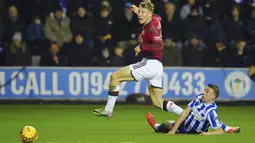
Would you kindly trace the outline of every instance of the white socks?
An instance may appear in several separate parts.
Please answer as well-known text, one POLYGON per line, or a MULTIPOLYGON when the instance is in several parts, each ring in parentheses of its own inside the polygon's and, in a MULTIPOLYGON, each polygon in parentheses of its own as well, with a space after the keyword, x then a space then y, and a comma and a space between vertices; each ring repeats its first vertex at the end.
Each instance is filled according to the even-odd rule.
POLYGON ((183 111, 183 109, 175 104, 174 102, 170 101, 164 101, 163 104, 162 109, 167 111, 170 112, 174 113, 175 114, 180 115, 183 111))
POLYGON ((107 103, 105 107, 105 111, 109 113, 109 112, 113 112, 113 111, 115 104, 116 101, 118 96, 114 96, 108 95, 108 99, 107 103))
POLYGON ((229 126, 228 126, 225 124, 221 122, 223 130, 227 132, 231 129, 233 128, 229 126))
POLYGON ((115 103, 118 97, 118 93, 120 89, 120 86, 119 85, 115 87, 116 88, 111 90, 113 91, 108 93, 110 94, 111 93, 115 93, 112 95, 117 94, 115 96, 109 95, 108 94, 108 99, 107 103, 105 107, 105 111, 109 113, 112 113, 115 105, 115 103))
POLYGON ((226 125, 226 128, 224 130, 227 132, 232 128, 226 125))
POLYGON ((161 125, 158 123, 157 122, 154 126, 155 129, 158 130, 158 127, 161 125))

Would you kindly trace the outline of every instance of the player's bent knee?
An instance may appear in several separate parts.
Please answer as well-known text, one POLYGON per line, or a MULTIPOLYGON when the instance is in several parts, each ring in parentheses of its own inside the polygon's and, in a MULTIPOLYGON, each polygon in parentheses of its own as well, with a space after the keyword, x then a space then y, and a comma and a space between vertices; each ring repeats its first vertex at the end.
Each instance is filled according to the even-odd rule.
POLYGON ((116 75, 113 73, 112 75, 111 73, 110 80, 110 81, 114 81, 116 79, 116 75))
POLYGON ((165 126, 169 125, 169 121, 167 119, 164 123, 164 125, 167 125, 165 126))
POLYGON ((175 122, 171 120, 166 120, 164 123, 164 125, 170 129, 172 128, 172 124, 175 122))
POLYGON ((157 108, 161 108, 161 103, 155 102, 153 102, 153 106, 155 106, 157 108))
POLYGON ((161 108, 163 104, 163 100, 162 99, 157 97, 158 96, 149 95, 151 96, 151 100, 154 107, 155 106, 157 108, 161 108))

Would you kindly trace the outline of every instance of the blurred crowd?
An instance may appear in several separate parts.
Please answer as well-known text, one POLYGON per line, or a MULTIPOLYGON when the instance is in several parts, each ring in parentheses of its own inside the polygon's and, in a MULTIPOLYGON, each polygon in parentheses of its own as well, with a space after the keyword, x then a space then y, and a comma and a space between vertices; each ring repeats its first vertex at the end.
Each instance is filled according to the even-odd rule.
MULTIPOLYGON (((138 5, 141 0, 0 0, 0 66, 105 66, 123 66, 134 63, 140 60, 141 56, 135 56, 134 47, 139 44, 142 26, 138 22, 137 17, 129 6, 133 4, 138 5)), ((255 0, 151 0, 155 5, 155 13, 162 17, 162 34, 164 42, 164 47, 163 62, 164 66, 214 67, 248 67, 255 63, 255 0)))

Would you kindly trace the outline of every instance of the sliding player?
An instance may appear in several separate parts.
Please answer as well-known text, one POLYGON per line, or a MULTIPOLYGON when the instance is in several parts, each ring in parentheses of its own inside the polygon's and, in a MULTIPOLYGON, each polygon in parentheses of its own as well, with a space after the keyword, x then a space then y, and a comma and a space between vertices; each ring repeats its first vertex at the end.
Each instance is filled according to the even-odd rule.
POLYGON ((143 29, 141 37, 142 39, 141 44, 135 48, 136 56, 140 51, 143 58, 141 62, 136 63, 120 69, 111 75, 109 88, 108 95, 108 100, 106 105, 104 109, 94 109, 93 112, 96 115, 101 116, 105 116, 111 119, 114 106, 117 99, 120 87, 120 82, 129 81, 139 81, 145 79, 149 81, 149 85, 148 88, 150 96, 152 100, 153 105, 159 108, 164 109, 167 102, 163 102, 162 97, 162 82, 163 72, 162 59, 163 47, 161 31, 161 17, 153 14, 154 6, 150 1, 140 2, 139 8, 133 5, 131 7, 138 16, 139 23, 143 25, 143 29), (165 103, 165 105, 162 104, 165 103))
POLYGON ((212 135, 223 134, 223 130, 224 130, 229 133, 239 133, 241 128, 237 127, 231 127, 227 126, 221 122, 219 121, 217 113, 218 113, 218 108, 216 104, 215 103, 216 98, 219 96, 219 90, 217 86, 212 84, 209 84, 201 95, 197 96, 193 101, 189 103, 187 108, 181 112, 181 113, 179 117, 176 122, 174 121, 169 120, 164 123, 160 124, 158 124, 154 117, 151 113, 148 113, 146 118, 151 127, 157 132, 167 133, 171 134, 175 134, 176 132, 186 134, 193 134, 212 135), (215 130, 211 132, 208 132, 208 127, 210 126, 215 130))

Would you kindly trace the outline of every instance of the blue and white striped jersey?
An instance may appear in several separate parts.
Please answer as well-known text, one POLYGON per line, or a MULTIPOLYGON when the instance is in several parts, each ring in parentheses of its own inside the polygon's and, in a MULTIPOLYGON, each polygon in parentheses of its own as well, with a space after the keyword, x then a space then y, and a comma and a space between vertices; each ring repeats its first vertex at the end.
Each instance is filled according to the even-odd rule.
POLYGON ((218 118, 218 108, 216 104, 215 103, 209 104, 204 104, 202 101, 202 94, 200 94, 192 101, 188 104, 188 105, 191 110, 190 114, 188 115, 183 124, 184 124, 184 129, 188 132, 192 133, 207 132, 210 125, 213 129, 215 129, 221 127, 221 123, 218 118))

